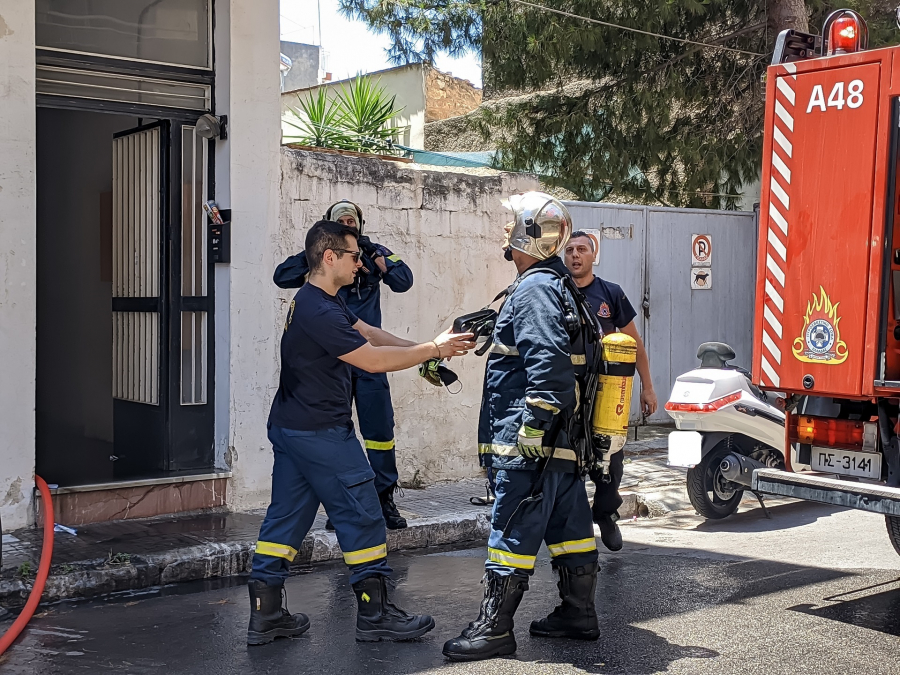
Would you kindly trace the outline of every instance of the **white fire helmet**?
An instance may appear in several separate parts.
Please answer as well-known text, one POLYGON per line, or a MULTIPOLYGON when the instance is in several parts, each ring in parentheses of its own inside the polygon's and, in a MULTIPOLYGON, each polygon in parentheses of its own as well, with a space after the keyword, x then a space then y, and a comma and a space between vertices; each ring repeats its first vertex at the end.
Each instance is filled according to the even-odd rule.
POLYGON ((514 217, 509 233, 509 246, 539 260, 545 260, 561 252, 568 241, 573 230, 571 215, 565 206, 557 199, 546 193, 532 191, 513 195, 503 202, 503 206, 513 212, 514 217))

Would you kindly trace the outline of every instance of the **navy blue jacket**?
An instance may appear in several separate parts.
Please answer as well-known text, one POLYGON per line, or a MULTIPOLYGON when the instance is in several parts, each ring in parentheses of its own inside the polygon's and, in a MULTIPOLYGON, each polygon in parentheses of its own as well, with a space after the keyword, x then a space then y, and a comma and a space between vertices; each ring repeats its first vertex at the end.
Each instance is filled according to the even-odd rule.
MULTIPOLYGON (((362 266, 358 271, 354 283, 343 287, 339 290, 338 295, 343 298, 350 311, 367 324, 382 328, 382 316, 380 304, 380 283, 382 279, 392 291, 399 293, 407 292, 413 286, 413 275, 408 266, 397 256, 384 247, 379 247, 385 252, 384 259, 387 271, 383 274, 370 257, 362 255, 362 266)), ((305 283, 309 268, 305 251, 288 258, 276 268, 273 279, 275 284, 281 288, 299 288, 305 283)))
MULTIPOLYGON (((576 364, 584 364, 584 353, 574 354, 565 323, 564 297, 575 306, 561 279, 550 273, 532 272, 516 285, 501 307, 493 335, 494 342, 487 360, 478 436, 480 462, 482 466, 497 469, 538 469, 538 461, 520 456, 517 447, 517 434, 523 424, 545 431, 545 446, 553 439, 550 433, 556 430, 553 459, 548 469, 574 471, 578 465, 564 428, 566 419, 573 414, 576 403, 576 364)), ((558 256, 537 263, 530 269, 546 267, 565 275, 568 271, 558 256)), ((545 447, 545 454, 549 455, 549 447, 545 447)))

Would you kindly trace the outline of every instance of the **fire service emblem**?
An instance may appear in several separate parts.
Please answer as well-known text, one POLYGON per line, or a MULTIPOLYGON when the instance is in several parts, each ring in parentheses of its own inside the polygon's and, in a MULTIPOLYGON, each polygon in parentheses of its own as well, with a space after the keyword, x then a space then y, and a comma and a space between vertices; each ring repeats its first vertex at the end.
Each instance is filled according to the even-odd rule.
POLYGON ((610 307, 606 302, 602 302, 598 311, 598 315, 603 318, 610 318, 611 314, 610 307))
POLYGON ((808 303, 802 335, 794 340, 792 350, 795 357, 802 362, 835 365, 843 363, 847 359, 848 351, 846 343, 840 340, 838 308, 839 303, 832 304, 823 287, 820 286, 820 296, 813 295, 812 301, 808 303))

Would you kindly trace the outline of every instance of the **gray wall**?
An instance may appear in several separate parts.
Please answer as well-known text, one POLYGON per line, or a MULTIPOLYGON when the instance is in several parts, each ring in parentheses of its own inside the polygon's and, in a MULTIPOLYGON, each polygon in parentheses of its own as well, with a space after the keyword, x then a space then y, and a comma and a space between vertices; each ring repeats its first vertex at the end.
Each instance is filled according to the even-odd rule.
MULTIPOLYGON (((757 229, 755 213, 747 212, 677 209, 576 202, 567 202, 577 229, 602 229, 600 264, 593 269, 596 275, 621 285, 638 314, 635 323, 647 347, 652 380, 661 406, 648 422, 672 421, 663 408, 677 376, 697 366, 696 348, 705 341, 723 341, 733 348, 737 356, 735 364, 749 369, 751 364, 753 318, 755 294, 757 229), (691 234, 712 234, 712 287, 707 290, 691 290, 691 234)), ((640 419, 637 402, 639 388, 636 383, 632 406, 632 422, 640 419)))
POLYGON ((321 46, 281 41, 280 46, 281 52, 292 60, 293 65, 285 77, 283 91, 289 91, 314 86, 319 83, 319 70, 321 66, 321 46))

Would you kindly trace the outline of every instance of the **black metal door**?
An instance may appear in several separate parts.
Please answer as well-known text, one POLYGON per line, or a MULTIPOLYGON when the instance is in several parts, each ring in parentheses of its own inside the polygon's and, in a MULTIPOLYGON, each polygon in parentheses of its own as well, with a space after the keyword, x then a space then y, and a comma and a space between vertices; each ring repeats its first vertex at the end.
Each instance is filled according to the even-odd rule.
POLYGON ((169 121, 160 121, 116 134, 113 138, 112 233, 112 330, 113 355, 112 382, 114 427, 113 476, 118 480, 157 475, 164 471, 167 421, 167 340, 168 320, 167 295, 169 258, 166 240, 170 174, 168 164, 171 131, 169 121))
POLYGON ((114 137, 113 220, 113 314, 114 476, 118 479, 164 476, 172 472, 212 470, 214 464, 213 347, 213 270, 207 247, 207 220, 202 204, 211 194, 211 141, 197 136, 193 123, 166 120, 118 134, 114 137))
POLYGON ((214 267, 210 260, 208 242, 208 219, 203 209, 204 202, 212 196, 212 170, 213 142, 198 135, 194 123, 173 123, 171 139, 173 175, 172 182, 170 256, 171 263, 169 303, 171 326, 169 333, 169 418, 166 466, 169 471, 212 470, 214 463, 214 278, 214 267))

